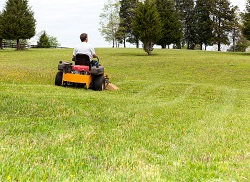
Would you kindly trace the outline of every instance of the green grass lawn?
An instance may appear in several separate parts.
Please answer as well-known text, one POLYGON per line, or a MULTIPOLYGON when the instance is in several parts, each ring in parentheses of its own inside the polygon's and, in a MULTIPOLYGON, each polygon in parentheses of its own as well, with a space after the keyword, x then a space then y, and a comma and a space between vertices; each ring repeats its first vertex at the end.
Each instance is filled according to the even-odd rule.
POLYGON ((175 50, 153 50, 153 56, 148 57, 141 49, 95 49, 110 78, 112 83, 116 84, 120 89, 116 91, 106 91, 98 92, 78 88, 53 86, 59 60, 70 61, 72 56, 72 49, 33 49, 25 51, 0 50, 0 181, 144 181, 250 181, 250 164, 250 53, 227 53, 175 50))

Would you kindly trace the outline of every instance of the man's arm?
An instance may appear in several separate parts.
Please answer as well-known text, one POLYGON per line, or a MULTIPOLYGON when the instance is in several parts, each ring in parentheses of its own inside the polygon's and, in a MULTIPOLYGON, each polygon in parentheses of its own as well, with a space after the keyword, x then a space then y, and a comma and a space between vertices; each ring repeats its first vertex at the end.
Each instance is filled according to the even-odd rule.
POLYGON ((97 56, 93 47, 91 45, 90 47, 90 51, 92 55, 93 58, 97 58, 97 56))
POLYGON ((76 48, 74 48, 73 53, 72 61, 75 61, 76 52, 76 48))

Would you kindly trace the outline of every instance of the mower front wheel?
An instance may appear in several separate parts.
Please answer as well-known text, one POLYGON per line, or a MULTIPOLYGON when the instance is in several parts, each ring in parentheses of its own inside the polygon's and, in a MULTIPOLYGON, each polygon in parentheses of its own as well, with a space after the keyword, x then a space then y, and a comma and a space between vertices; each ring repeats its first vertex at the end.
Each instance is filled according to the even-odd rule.
POLYGON ((105 75, 99 75, 101 76, 96 76, 93 78, 92 85, 92 89, 96 91, 101 91, 105 89, 104 76, 105 75))
POLYGON ((60 86, 62 85, 63 72, 57 72, 55 79, 55 85, 60 86))

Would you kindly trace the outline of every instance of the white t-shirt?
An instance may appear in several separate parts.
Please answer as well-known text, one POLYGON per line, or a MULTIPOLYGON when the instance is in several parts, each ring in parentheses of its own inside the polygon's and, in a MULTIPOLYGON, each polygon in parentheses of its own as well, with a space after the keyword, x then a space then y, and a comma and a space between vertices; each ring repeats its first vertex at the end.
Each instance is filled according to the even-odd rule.
POLYGON ((90 60, 92 60, 94 53, 95 55, 95 51, 94 49, 91 45, 85 42, 81 42, 81 43, 77 45, 74 49, 73 54, 73 56, 76 56, 78 54, 85 54, 89 56, 90 60))

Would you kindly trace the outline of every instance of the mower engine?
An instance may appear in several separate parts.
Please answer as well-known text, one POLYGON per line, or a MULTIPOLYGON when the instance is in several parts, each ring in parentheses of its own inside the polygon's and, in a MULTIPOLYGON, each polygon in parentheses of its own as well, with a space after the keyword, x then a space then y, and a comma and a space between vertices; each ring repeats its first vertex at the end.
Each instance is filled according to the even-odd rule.
POLYGON ((79 65, 72 65, 72 63, 64 62, 60 61, 58 66, 58 70, 63 72, 66 73, 78 74, 85 75, 89 74, 89 66, 79 65))
POLYGON ((89 73, 89 66, 79 65, 75 65, 71 67, 73 68, 72 69, 71 73, 75 74, 79 74, 86 75, 89 73))
POLYGON ((66 73, 71 73, 72 69, 72 63, 66 62, 64 62, 60 61, 58 65, 58 70, 63 72, 66 73))

